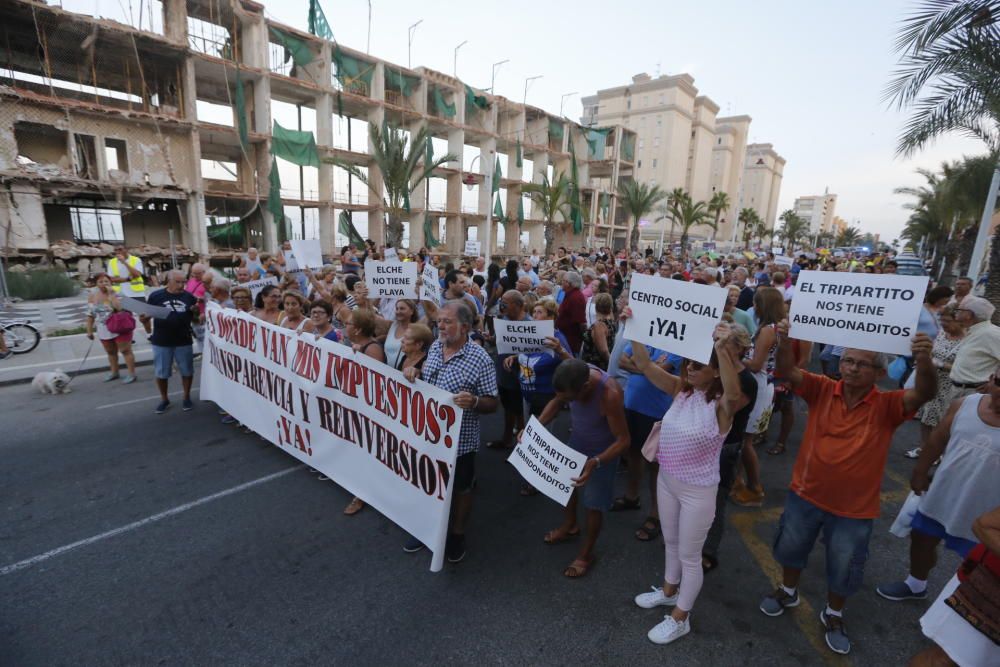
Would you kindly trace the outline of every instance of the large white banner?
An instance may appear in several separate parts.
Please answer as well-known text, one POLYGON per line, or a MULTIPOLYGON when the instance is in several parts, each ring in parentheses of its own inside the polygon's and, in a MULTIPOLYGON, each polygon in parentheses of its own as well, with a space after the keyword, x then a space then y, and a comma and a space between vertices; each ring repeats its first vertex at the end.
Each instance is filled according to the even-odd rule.
POLYGON ((368 288, 368 294, 370 298, 394 298, 417 299, 418 295, 416 286, 417 268, 417 262, 389 262, 373 260, 366 260, 364 265, 365 275, 365 282, 368 288))
POLYGON ((818 271, 802 271, 799 276, 789 316, 790 336, 798 339, 854 348, 896 354, 909 355, 928 281, 927 277, 818 271))
POLYGON ((566 507, 573 492, 572 479, 581 475, 588 456, 574 450, 557 439, 538 421, 533 415, 525 428, 521 439, 508 459, 527 482, 555 501, 566 507))
POLYGON ((513 354, 537 352, 549 349, 545 344, 546 339, 554 336, 554 321, 550 320, 527 321, 514 321, 498 319, 494 319, 497 350, 498 354, 513 354))
POLYGON ((452 395, 424 382, 409 383, 401 373, 345 346, 272 325, 239 312, 210 303, 207 308, 207 327, 200 390, 202 399, 214 401, 245 425, 296 458, 317 469, 415 536, 433 552, 432 572, 442 568, 461 416, 452 395))
POLYGON ((633 314, 626 322, 625 339, 650 345, 677 355, 703 363, 710 362, 713 345, 712 334, 723 313, 728 291, 717 287, 647 275, 632 274, 629 291, 629 306, 633 314))

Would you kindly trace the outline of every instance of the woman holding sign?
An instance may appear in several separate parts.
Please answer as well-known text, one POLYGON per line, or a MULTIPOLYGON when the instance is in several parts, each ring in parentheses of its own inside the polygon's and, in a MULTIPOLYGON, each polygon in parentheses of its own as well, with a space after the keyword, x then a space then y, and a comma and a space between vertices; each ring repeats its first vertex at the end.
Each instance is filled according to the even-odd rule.
POLYGON ((664 586, 635 597, 637 606, 648 609, 660 606, 674 606, 673 612, 648 632, 648 639, 659 644, 670 643, 690 632, 689 615, 703 582, 702 549, 715 515, 717 489, 720 481, 719 460, 723 443, 733 424, 734 415, 749 402, 742 392, 739 379, 740 361, 729 339, 732 325, 720 323, 714 332, 715 346, 709 364, 686 360, 679 379, 653 363, 643 345, 633 345, 633 362, 653 384, 674 398, 662 421, 657 456, 660 466, 657 483, 657 499, 666 555, 664 586))
MULTIPOLYGON (((376 314, 371 310, 360 308, 352 312, 346 327, 346 332, 355 353, 366 355, 377 361, 385 363, 386 359, 382 345, 375 339, 376 329, 376 314)), ((365 507, 364 501, 358 497, 354 497, 342 513, 351 517, 365 507)))

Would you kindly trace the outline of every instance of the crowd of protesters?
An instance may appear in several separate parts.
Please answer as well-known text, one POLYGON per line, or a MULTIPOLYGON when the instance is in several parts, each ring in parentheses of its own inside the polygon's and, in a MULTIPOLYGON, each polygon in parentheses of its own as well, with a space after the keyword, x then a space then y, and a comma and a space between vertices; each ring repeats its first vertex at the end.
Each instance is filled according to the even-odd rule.
MULTIPOLYGON (((957 574, 922 620, 923 631, 937 644, 913 664, 936 664, 943 656, 960 664, 996 664, 1000 569, 1000 328, 992 323, 994 305, 971 293, 972 281, 962 278, 952 287, 929 285, 910 355, 891 363, 886 354, 790 339, 788 317, 801 270, 896 274, 892 255, 803 255, 779 265, 771 254, 677 256, 560 248, 550 258, 534 253, 499 266, 479 257, 448 263, 425 250, 410 254, 398 249, 399 260, 436 266, 443 300, 371 299, 364 281, 363 260, 383 258, 371 241, 364 248, 344 247, 336 264, 312 271, 298 266, 287 245, 272 257, 252 249, 234 260, 234 283, 201 265, 166 275, 166 287, 147 299, 175 311, 169 320, 152 320, 161 413, 169 406, 165 384, 174 363, 182 370, 185 410, 190 408, 191 353, 208 300, 279 326, 345 346, 453 393, 462 416, 446 557, 452 563, 466 557, 466 530, 475 486, 481 415, 503 411, 503 429, 490 448, 514 448, 529 417, 548 424, 566 409, 571 425, 568 445, 588 457, 561 524, 543 536, 549 545, 581 537, 579 550, 562 574, 582 578, 595 565, 604 513, 649 509, 635 525, 637 541, 663 540, 666 562, 662 584, 634 598, 640 608, 672 607, 672 611, 648 633, 650 640, 666 645, 691 631, 690 615, 706 573, 718 567, 726 503, 758 508, 765 500, 760 471, 770 458, 795 453, 795 464, 772 548, 782 579, 759 603, 762 613, 776 617, 799 604, 799 579, 818 538, 825 553, 827 604, 820 617, 828 647, 840 655, 851 651, 844 618, 846 601, 861 588, 875 518, 880 517, 880 488, 894 432, 909 419, 919 418, 920 440, 908 454, 917 459, 911 484, 920 501, 912 520, 907 579, 878 585, 877 592, 889 602, 925 598, 938 544, 978 561, 957 574), (630 281, 636 273, 712 286, 729 291, 709 364, 624 339, 630 281), (498 356, 493 345, 495 320, 553 320, 556 333, 539 352, 498 356), (791 442, 796 399, 809 408, 801 442, 791 442), (252 296, 243 283, 269 276, 276 280, 252 296), (628 469, 623 494, 615 497, 615 471, 628 469)), ((112 361, 110 378, 118 377, 118 352, 124 354, 130 378, 136 377, 127 343, 101 326, 121 306, 106 275, 91 298, 91 320, 112 361)), ((365 508, 364 498, 353 498, 343 513, 353 515, 365 508)), ((403 550, 419 552, 424 546, 410 538, 403 550)), ((527 497, 538 492, 525 482, 520 492, 527 497)))

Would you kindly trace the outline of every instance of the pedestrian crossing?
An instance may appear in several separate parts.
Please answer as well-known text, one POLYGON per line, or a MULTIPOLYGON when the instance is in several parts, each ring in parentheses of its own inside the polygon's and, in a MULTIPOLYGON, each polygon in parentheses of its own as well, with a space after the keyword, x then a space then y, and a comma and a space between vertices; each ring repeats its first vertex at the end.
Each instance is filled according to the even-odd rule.
POLYGON ((7 320, 27 320, 32 324, 42 329, 61 328, 70 328, 81 326, 85 322, 87 306, 86 300, 81 302, 63 303, 49 305, 36 302, 15 304, 5 307, 0 307, 0 319, 7 320), (43 313, 43 309, 48 312, 43 313))

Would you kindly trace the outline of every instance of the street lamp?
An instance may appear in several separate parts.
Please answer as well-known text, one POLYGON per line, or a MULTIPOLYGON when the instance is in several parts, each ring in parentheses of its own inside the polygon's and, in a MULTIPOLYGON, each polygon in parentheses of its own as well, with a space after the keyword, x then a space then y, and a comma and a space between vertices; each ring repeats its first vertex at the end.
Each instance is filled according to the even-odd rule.
POLYGON ((543 74, 530 77, 526 78, 525 81, 524 94, 522 104, 526 106, 526 96, 527 92, 530 82, 538 79, 543 78, 543 74))
POLYGON ((423 22, 422 18, 415 23, 410 26, 408 30, 408 68, 412 68, 411 54, 413 37, 416 28, 423 22))
POLYGON ((460 48, 468 43, 468 40, 467 39, 454 48, 454 53, 453 76, 457 79, 457 58, 458 52, 460 48))
POLYGON ((559 114, 561 118, 563 115, 563 106, 564 102, 567 97, 573 96, 579 94, 576 92, 567 93, 562 95, 561 98, 560 109, 559 114))
POLYGON ((368 18, 367 35, 366 50, 366 54, 370 53, 371 23, 372 25, 372 5, 371 0, 368 0, 368 18))
POLYGON ((500 65, 510 62, 508 58, 499 62, 493 64, 492 68, 491 85, 490 90, 491 94, 495 95, 495 75, 498 68, 500 65))
POLYGON ((469 171, 473 172, 477 160, 481 160, 484 168, 484 179, 483 186, 486 191, 490 193, 489 206, 486 214, 485 239, 481 239, 481 250, 488 264, 490 263, 492 239, 493 239, 493 202, 492 185, 495 175, 494 171, 495 161, 495 152, 491 151, 490 159, 484 160, 482 158, 482 153, 474 157, 469 166, 469 171))

